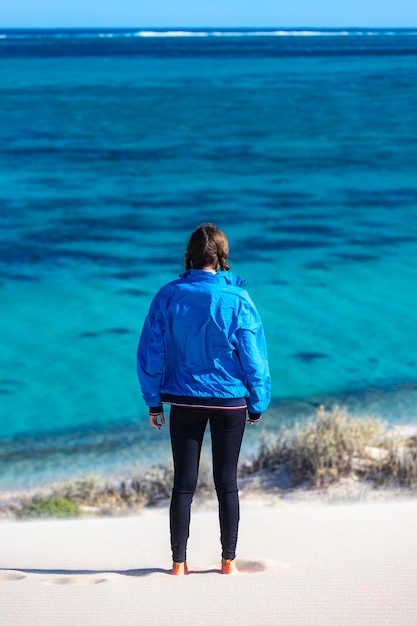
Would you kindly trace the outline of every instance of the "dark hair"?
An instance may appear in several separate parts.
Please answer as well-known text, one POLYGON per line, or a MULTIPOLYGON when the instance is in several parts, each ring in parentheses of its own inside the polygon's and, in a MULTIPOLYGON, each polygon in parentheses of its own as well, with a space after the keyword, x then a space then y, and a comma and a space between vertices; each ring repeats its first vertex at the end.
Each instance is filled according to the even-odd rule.
POLYGON ((225 271, 230 269, 227 263, 227 259, 229 250, 227 237, 221 230, 211 223, 206 223, 199 226, 191 235, 186 250, 184 264, 186 270, 191 269, 200 269, 207 266, 211 266, 214 269, 220 268, 225 271))

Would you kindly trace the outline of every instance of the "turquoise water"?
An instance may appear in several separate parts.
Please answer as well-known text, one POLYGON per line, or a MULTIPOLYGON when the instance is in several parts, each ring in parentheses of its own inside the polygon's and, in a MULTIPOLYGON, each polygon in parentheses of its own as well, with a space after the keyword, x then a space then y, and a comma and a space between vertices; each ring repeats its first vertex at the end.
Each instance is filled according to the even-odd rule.
MULTIPOLYGON (((192 37, 135 36, 128 31, 107 32, 39 33, 5 31, 0 39, 0 276, 2 292, 0 339, 0 487, 29 484, 88 471, 109 472, 146 465, 169 457, 168 435, 151 432, 136 380, 135 351, 143 319, 155 290, 181 273, 184 248, 190 231, 202 221, 213 221, 226 231, 230 241, 232 270, 246 278, 246 285, 264 320, 271 365, 274 399, 263 428, 274 432, 283 420, 290 421, 312 411, 320 402, 345 404, 358 414, 378 414, 392 422, 416 422, 417 352, 415 279, 417 262, 417 141, 416 32, 316 33, 310 36, 250 32, 192 37)), ((249 435, 247 447, 261 434, 249 435)))

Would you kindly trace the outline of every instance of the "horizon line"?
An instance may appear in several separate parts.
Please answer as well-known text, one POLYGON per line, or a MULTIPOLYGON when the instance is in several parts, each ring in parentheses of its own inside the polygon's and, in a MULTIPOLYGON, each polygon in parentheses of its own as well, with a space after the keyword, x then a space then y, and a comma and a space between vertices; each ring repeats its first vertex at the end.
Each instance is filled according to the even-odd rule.
POLYGON ((58 29, 63 30, 74 30, 78 29, 93 30, 107 30, 111 29, 124 30, 174 30, 183 31, 192 30, 247 30, 342 30, 361 30, 365 29, 376 30, 413 30, 417 29, 417 24, 414 26, 372 26, 368 25, 358 26, 347 26, 343 25, 331 26, 309 26, 305 25, 293 26, 205 26, 134 26, 112 26, 108 25, 104 26, 59 26, 4 26, 0 25, 0 30, 54 30, 58 29))

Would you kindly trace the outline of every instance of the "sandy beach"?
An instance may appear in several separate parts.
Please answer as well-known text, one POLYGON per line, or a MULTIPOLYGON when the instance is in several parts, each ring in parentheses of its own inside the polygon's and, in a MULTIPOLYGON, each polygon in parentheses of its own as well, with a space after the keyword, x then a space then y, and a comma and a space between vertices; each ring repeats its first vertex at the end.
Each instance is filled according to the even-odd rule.
POLYGON ((223 624, 365 626, 415 625, 417 609, 417 500, 400 500, 380 503, 334 504, 285 502, 275 506, 259 502, 243 502, 237 560, 239 573, 231 577, 219 574, 219 535, 216 509, 197 510, 193 513, 188 555, 190 574, 182 579, 169 575, 170 558, 167 508, 148 510, 136 517, 49 521, 1 522, 0 545, 0 622, 8 626, 44 625, 185 624, 218 625, 223 624))

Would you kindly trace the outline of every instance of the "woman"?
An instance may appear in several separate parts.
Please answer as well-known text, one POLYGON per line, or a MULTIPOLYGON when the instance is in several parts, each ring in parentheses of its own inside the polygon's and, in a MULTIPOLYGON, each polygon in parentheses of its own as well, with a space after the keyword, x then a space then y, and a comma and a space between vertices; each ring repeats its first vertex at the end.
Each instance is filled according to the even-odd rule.
POLYGON ((247 292, 239 286, 245 281, 229 272, 227 263, 228 242, 224 233, 213 224, 203 224, 191 234, 185 256, 185 273, 162 288, 153 300, 141 334, 137 356, 137 369, 144 400, 148 407, 151 426, 159 430, 165 422, 162 403, 170 404, 170 432, 174 465, 174 483, 170 508, 170 526, 173 563, 172 573, 178 575, 187 574, 186 549, 189 532, 191 504, 197 482, 200 453, 206 426, 209 421, 212 443, 213 473, 219 508, 222 554, 221 573, 233 573, 238 532, 239 506, 237 483, 237 466, 247 413, 249 425, 259 422, 270 401, 270 381, 264 335, 261 320, 247 292))

